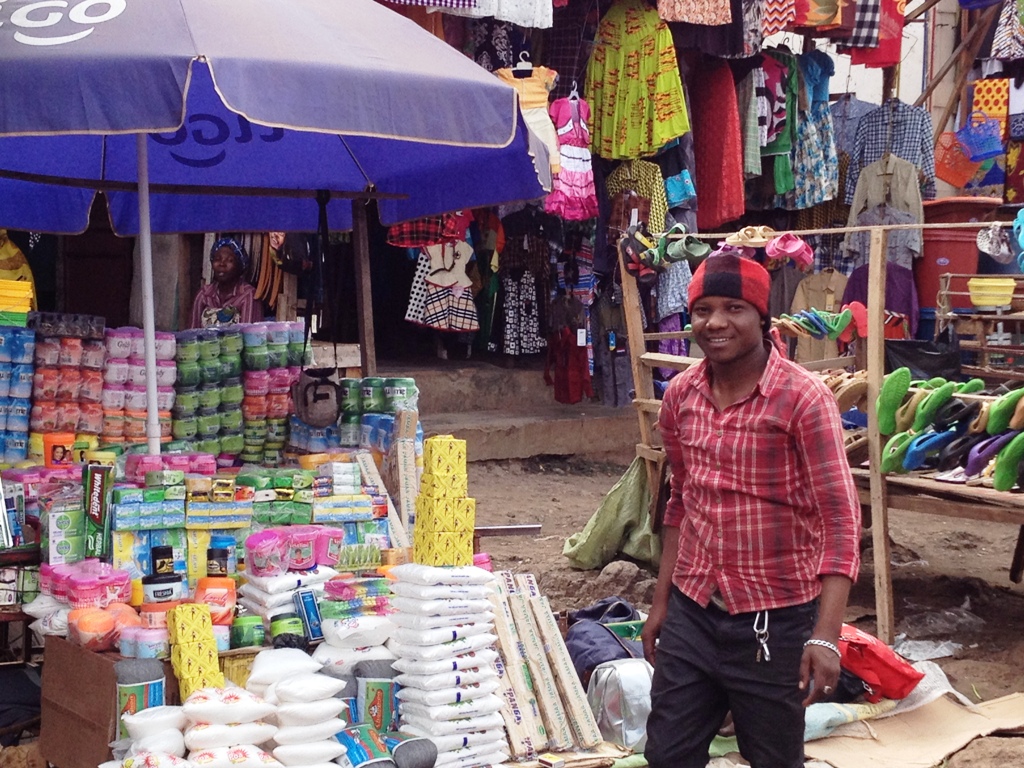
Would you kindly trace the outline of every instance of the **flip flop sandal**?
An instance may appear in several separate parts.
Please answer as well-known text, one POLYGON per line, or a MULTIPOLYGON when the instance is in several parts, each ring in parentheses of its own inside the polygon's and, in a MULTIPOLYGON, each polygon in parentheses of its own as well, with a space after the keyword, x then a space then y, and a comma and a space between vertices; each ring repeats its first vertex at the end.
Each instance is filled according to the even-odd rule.
POLYGON ((897 431, 906 431, 911 429, 916 419, 919 407, 930 394, 929 390, 917 390, 912 392, 908 400, 901 405, 896 414, 896 419, 897 431))
POLYGON ((860 465, 869 458, 869 439, 866 433, 844 446, 848 462, 851 467, 860 465))
POLYGON ((1024 397, 1016 405, 1013 415, 1010 420, 1009 425, 1010 429, 1024 429, 1024 397))
POLYGON ((839 407, 840 413, 844 413, 855 407, 860 400, 866 397, 868 386, 868 382, 864 379, 855 378, 851 377, 846 383, 837 390, 835 396, 839 407))
POLYGON ((791 335, 801 338, 812 338, 811 332, 807 329, 793 317, 787 316, 784 320, 785 326, 791 331, 791 335))
POLYGON ((780 318, 775 319, 774 323, 775 327, 779 329, 780 333, 783 333, 789 336, 802 337, 810 338, 810 334, 788 318, 780 318))
POLYGON ((974 394, 982 391, 985 387, 985 381, 979 378, 973 378, 966 382, 959 384, 955 394, 974 394))
POLYGON ((1024 456, 1024 434, 1018 434, 997 455, 992 479, 995 490, 1002 491, 1010 491, 1016 483, 1021 461, 1024 456))
POLYGON ((940 482, 959 484, 963 484, 967 482, 967 477, 962 467, 956 467, 949 470, 937 473, 931 478, 940 482))
POLYGON ((938 453, 944 447, 956 439, 956 433, 951 431, 944 432, 931 432, 918 435, 910 443, 905 452, 902 465, 904 470, 913 471, 922 468, 929 456, 938 453))
POLYGON ((911 431, 901 431, 891 437, 884 447, 882 453, 881 471, 886 474, 903 471, 903 460, 907 449, 915 436, 911 431))
POLYGON ((1008 429, 1018 403, 1024 395, 1024 388, 1012 391, 1002 396, 991 404, 989 411, 989 417, 986 429, 990 435, 995 435, 1008 429))
POLYGON ((951 399, 939 409, 934 418, 934 424, 937 431, 941 431, 956 425, 959 433, 964 433, 969 425, 981 410, 981 403, 977 401, 967 402, 951 399))
POLYGON ((885 377, 876 402, 876 409, 880 432, 884 435, 890 435, 897 431, 896 424, 896 413, 908 391, 911 377, 909 369, 904 367, 895 370, 885 377))
POLYGON ((854 301, 849 304, 844 306, 843 309, 848 309, 852 312, 854 328, 858 337, 863 338, 867 338, 868 334, 868 321, 867 308, 862 302, 854 301))
POLYGON ((712 252, 712 246, 695 236, 687 234, 681 240, 683 250, 686 258, 691 266, 696 266, 712 252))
POLYGON ((966 434, 958 437, 947 445, 940 451, 938 468, 942 471, 948 471, 965 465, 971 448, 991 438, 984 434, 966 434))
POLYGON ((658 249, 661 254, 663 260, 672 263, 684 260, 687 255, 683 245, 683 238, 686 234, 686 228, 680 224, 675 224, 658 239, 658 249), (675 238, 671 238, 672 235, 680 236, 675 238))
POLYGON ((830 330, 828 336, 832 340, 838 340, 840 337, 850 325, 852 321, 852 313, 848 308, 839 313, 832 313, 830 317, 825 321, 830 330))
POLYGON ((968 427, 968 434, 987 434, 987 425, 991 402, 982 402, 981 407, 977 416, 968 427))
POLYGON ((1019 434, 1018 432, 1008 432, 991 437, 974 446, 970 451, 964 469, 968 477, 979 476, 989 463, 999 452, 1003 448, 1019 434))
POLYGON ((918 389, 933 390, 947 383, 945 378, 940 377, 936 377, 928 380, 915 380, 911 381, 910 386, 911 388, 918 389))
POLYGON ((957 386, 956 382, 947 382, 930 393, 919 406, 916 412, 912 428, 917 432, 922 431, 933 422, 937 413, 945 404, 951 400, 957 386))
POLYGON ((795 317, 807 319, 811 326, 807 329, 817 338, 823 338, 828 335, 829 329, 823 319, 814 312, 809 310, 803 310, 795 317))
POLYGON ((843 386, 852 376, 846 371, 842 371, 829 375, 824 381, 825 385, 835 394, 837 390, 843 386))

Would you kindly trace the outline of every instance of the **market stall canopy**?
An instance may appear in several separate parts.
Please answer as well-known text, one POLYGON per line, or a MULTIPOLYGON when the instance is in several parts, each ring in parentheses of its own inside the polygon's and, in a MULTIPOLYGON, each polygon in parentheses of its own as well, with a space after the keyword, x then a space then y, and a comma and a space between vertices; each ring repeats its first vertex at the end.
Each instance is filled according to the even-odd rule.
POLYGON ((352 210, 344 197, 378 197, 382 221, 389 223, 450 210, 542 196, 513 89, 413 23, 370 0, 81 0, 75 4, 9 0, 0 4, 0 198, 0 226, 63 233, 84 232, 96 189, 108 191, 113 228, 119 235, 139 234, 135 134, 147 132, 153 232, 316 229, 315 189, 328 189, 334 197, 328 211, 332 229, 348 229, 352 210))

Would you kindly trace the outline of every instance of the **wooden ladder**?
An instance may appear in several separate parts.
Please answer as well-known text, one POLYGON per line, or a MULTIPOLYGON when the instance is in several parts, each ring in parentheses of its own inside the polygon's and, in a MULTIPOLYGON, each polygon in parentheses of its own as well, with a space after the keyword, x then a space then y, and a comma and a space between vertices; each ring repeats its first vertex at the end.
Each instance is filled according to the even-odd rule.
POLYGON ((653 369, 659 367, 682 371, 699 362, 700 359, 647 351, 647 342, 689 338, 689 331, 644 333, 639 288, 634 276, 626 270, 621 250, 618 257, 622 283, 624 313, 635 395, 633 401, 639 420, 640 442, 636 447, 636 455, 644 461, 651 498, 650 513, 653 519, 655 531, 659 530, 665 500, 666 461, 657 422, 661 401, 657 398, 654 388, 653 369))

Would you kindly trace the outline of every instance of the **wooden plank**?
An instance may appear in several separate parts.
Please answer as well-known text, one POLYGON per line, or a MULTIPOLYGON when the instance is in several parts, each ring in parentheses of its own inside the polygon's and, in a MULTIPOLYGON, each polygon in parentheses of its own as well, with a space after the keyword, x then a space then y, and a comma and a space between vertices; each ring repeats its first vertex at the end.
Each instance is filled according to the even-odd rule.
POLYGON ((649 461, 656 462, 661 462, 665 460, 665 453, 663 449, 643 444, 637 444, 636 449, 636 455, 649 461))
MULTIPOLYGON (((364 376, 371 377, 376 376, 377 372, 373 318, 370 260, 366 204, 365 200, 356 199, 352 200, 352 218, 353 228, 352 233, 355 262, 356 293, 361 357, 361 366, 364 376)), ((335 311, 339 311, 340 295, 335 303, 335 311)))
MULTIPOLYGON (((1024 511, 1024 495, 1003 492, 982 486, 940 482, 930 478, 898 475, 888 475, 887 482, 891 493, 907 494, 947 499, 958 504, 980 504, 1024 511)), ((870 476, 866 470, 855 468, 850 471, 859 487, 864 487, 870 476)))
MULTIPOLYGON (((635 392, 637 397, 650 398, 655 397, 652 370, 639 362, 646 351, 638 286, 635 279, 626 269, 623 255, 620 250, 619 257, 623 294, 623 305, 635 392)), ((639 414, 641 439, 645 444, 651 442, 653 428, 645 414, 639 414)))
MULTIPOLYGON (((388 509, 389 532, 392 546, 396 548, 407 548, 411 546, 407 532, 396 509, 389 493, 385 493, 388 509)), ((381 488, 386 488, 375 463, 370 453, 366 451, 361 451, 356 454, 357 462, 365 479, 381 488)))
POLYGON ((635 398, 633 401, 634 406, 640 410, 649 413, 656 414, 660 411, 661 401, 656 399, 640 398, 635 398))
POLYGON ((868 382, 868 433, 871 471, 870 480, 870 495, 877 620, 877 637, 890 646, 894 641, 894 620, 890 544, 888 527, 886 478, 881 474, 882 444, 876 407, 876 403, 884 377, 884 338, 883 334, 886 272, 886 251, 887 233, 885 229, 873 228, 870 235, 869 269, 867 362, 868 382))
POLYGON ((827 370, 835 368, 842 368, 855 367, 856 364, 855 357, 851 355, 848 355, 839 357, 801 363, 802 367, 810 371, 818 371, 827 370))
POLYGON ((554 750, 569 749, 573 746, 572 732, 537 628, 525 596, 518 591, 513 573, 500 571, 497 584, 500 595, 507 600, 520 639, 524 646, 530 675, 549 740, 549 746, 554 750))
POLYGON ((582 685, 552 612, 547 598, 542 596, 531 597, 529 602, 552 669, 568 715, 577 746, 586 749, 595 747, 603 741, 602 736, 582 685))
POLYGON ((988 11, 963 39, 958 46, 950 55, 938 71, 931 75, 927 86, 912 106, 922 106, 927 102, 935 88, 940 84, 947 73, 956 65, 958 58, 968 47, 972 45, 979 36, 984 36, 994 20, 995 14, 999 12, 1001 6, 996 6, 988 11))
MULTIPOLYGON (((889 513, 912 512, 956 519, 1024 525, 1024 511, 981 504, 972 505, 945 499, 902 493, 894 493, 890 486, 888 497, 889 513)), ((870 504, 870 491, 863 488, 857 488, 861 503, 870 504)))
POLYGON ((515 536, 521 536, 536 535, 540 534, 542 527, 541 523, 534 524, 505 525, 489 526, 477 526, 474 531, 474 535, 480 537, 515 536))
POLYGON ((645 341, 676 340, 692 339, 692 331, 668 331, 666 332, 648 332, 644 334, 645 341))
MULTIPOLYGON (((662 367, 680 371, 684 371, 692 366, 700 363, 702 359, 696 358, 679 356, 661 353, 650 352, 646 352, 640 356, 641 368, 646 369, 650 377, 650 369, 656 367, 662 367)), ((638 387, 637 396, 641 394, 638 387)), ((653 384, 651 394, 653 397, 653 384)))

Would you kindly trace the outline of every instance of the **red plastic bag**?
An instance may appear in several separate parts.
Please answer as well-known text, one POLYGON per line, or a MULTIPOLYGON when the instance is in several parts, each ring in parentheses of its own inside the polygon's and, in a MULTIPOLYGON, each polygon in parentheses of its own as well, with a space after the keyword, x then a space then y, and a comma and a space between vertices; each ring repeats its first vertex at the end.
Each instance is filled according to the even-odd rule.
POLYGON ((869 688, 864 695, 867 701, 874 703, 883 698, 899 700, 909 695, 924 676, 909 663, 877 638, 850 625, 843 624, 839 640, 842 667, 861 678, 869 688))

